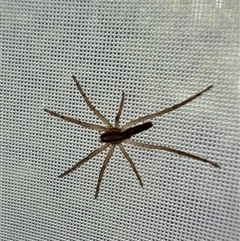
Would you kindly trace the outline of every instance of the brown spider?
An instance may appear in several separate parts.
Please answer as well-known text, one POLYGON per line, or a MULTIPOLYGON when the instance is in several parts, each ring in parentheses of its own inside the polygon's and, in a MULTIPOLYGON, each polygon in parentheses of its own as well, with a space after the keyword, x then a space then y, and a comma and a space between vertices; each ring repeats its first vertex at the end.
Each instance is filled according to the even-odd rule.
POLYGON ((123 92, 118 112, 115 118, 115 124, 114 126, 93 106, 84 92, 75 76, 72 77, 80 93, 89 107, 107 127, 89 123, 83 122, 79 120, 66 116, 60 114, 54 111, 49 110, 44 108, 44 110, 54 116, 59 117, 65 120, 82 126, 89 129, 97 130, 104 133, 100 136, 102 142, 106 142, 101 146, 95 150, 86 157, 67 170, 58 177, 62 177, 67 175, 98 154, 104 150, 109 146, 111 146, 101 168, 96 189, 95 198, 97 198, 99 192, 100 186, 105 169, 114 151, 115 146, 118 145, 123 154, 130 164, 139 181, 140 185, 143 186, 141 178, 132 160, 124 148, 122 143, 132 144, 131 145, 139 147, 162 150, 174 153, 208 163, 215 167, 221 167, 216 163, 211 161, 183 151, 170 148, 169 147, 153 145, 142 143, 137 142, 129 139, 130 137, 152 127, 152 122, 148 122, 141 124, 137 125, 138 123, 146 121, 162 115, 172 111, 188 103, 201 95, 205 92, 209 90, 212 86, 207 87, 207 88, 182 102, 165 109, 159 112, 141 117, 137 119, 131 121, 127 123, 121 127, 119 125, 119 120, 122 112, 124 100, 124 92, 123 92))

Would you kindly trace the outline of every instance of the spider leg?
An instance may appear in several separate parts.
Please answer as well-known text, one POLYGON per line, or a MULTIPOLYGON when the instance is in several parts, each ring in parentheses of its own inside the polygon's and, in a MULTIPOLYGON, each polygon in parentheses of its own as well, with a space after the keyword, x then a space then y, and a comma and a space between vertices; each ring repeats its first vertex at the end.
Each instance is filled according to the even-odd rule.
POLYGON ((79 91, 82 96, 89 107, 99 119, 109 127, 113 127, 109 121, 94 107, 90 101, 81 87, 76 77, 74 76, 72 76, 73 79, 75 83, 76 84, 79 91))
POLYGON ((202 91, 196 94, 182 102, 172 106, 172 107, 167 108, 159 112, 156 112, 156 113, 144 116, 129 122, 122 126, 123 131, 124 130, 127 129, 132 126, 144 121, 152 119, 156 117, 162 116, 162 115, 172 111, 190 102, 195 99, 201 95, 205 92, 212 88, 213 86, 211 85, 202 91))
POLYGON ((115 145, 112 145, 110 149, 109 150, 104 162, 100 171, 99 178, 98 176, 98 181, 96 189, 95 198, 97 198, 99 192, 100 186, 104 172, 109 161, 114 151, 115 145))
POLYGON ((63 115, 58 113, 57 112, 46 109, 43 110, 49 113, 54 116, 58 117, 65 120, 82 126, 89 129, 96 130, 104 132, 108 129, 102 126, 90 123, 83 122, 79 120, 63 115))
POLYGON ((103 145, 97 149, 95 150, 86 157, 77 163, 72 167, 70 168, 60 175, 57 177, 62 177, 69 174, 70 173, 75 170, 83 164, 101 152, 107 148, 110 144, 106 143, 108 144, 103 145))
POLYGON ((115 127, 118 128, 119 128, 119 122, 122 111, 123 110, 124 98, 125 97, 124 92, 122 92, 122 96, 119 108, 119 110, 115 118, 115 127))
POLYGON ((156 149, 165 151, 170 152, 183 156, 198 160, 204 162, 205 162, 215 167, 220 168, 220 166, 216 163, 212 161, 205 159, 189 153, 183 152, 185 151, 178 150, 171 148, 163 146, 152 145, 144 143, 140 143, 129 139, 124 140, 124 142, 135 146, 145 148, 152 149, 156 149))
POLYGON ((137 170, 132 160, 124 148, 122 144, 118 144, 120 148, 120 149, 125 157, 127 159, 131 166, 138 179, 141 186, 143 186, 143 185, 140 175, 139 175, 137 170))

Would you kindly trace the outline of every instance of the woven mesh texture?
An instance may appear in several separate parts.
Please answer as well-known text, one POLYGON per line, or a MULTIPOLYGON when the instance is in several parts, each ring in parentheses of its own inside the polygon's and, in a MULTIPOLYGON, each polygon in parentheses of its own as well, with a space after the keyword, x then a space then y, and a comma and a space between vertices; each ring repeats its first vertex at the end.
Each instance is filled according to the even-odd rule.
POLYGON ((239 11, 238 1, 233 0, 151 1, 10 1, 2 0, 1 5, 1 147, 1 240, 193 240, 239 240, 239 11), (222 167, 218 169, 205 163, 162 151, 145 149, 124 145, 133 160, 141 176, 143 183, 141 187, 131 167, 117 147, 105 171, 98 199, 94 197, 99 172, 107 152, 101 153, 64 178, 56 177, 100 146, 99 132, 81 127, 52 116, 42 110, 46 108, 92 123, 103 124, 84 103, 71 77, 74 73, 95 107, 113 123, 123 90, 126 95, 121 124, 144 115, 155 112, 180 102, 210 85, 215 86, 199 98, 177 110, 154 120, 152 128, 134 137, 136 141, 158 145, 163 145, 182 150, 217 162, 222 167))

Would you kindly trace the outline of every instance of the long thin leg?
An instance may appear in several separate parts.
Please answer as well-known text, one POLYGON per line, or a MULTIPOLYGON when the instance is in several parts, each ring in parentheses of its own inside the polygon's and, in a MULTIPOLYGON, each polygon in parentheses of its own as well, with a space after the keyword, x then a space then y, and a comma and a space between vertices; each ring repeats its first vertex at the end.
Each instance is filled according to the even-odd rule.
POLYGON ((108 129, 107 128, 102 126, 90 123, 83 122, 79 120, 63 115, 58 113, 57 112, 46 109, 43 110, 49 113, 54 116, 58 117, 65 120, 82 126, 89 129, 96 130, 104 132, 108 129))
POLYGON ((172 111, 190 102, 195 99, 201 95, 205 92, 212 88, 213 86, 211 85, 202 91, 189 98, 182 102, 172 106, 172 107, 167 108, 159 112, 157 112, 153 114, 147 115, 134 120, 126 124, 122 127, 123 130, 127 129, 132 126, 144 121, 152 119, 156 117, 162 116, 162 115, 172 111))
POLYGON ((83 164, 101 152, 107 148, 110 144, 106 143, 108 144, 102 145, 102 146, 91 153, 86 157, 77 163, 72 167, 66 171, 62 174, 57 177, 62 177, 69 174, 70 173, 75 170, 83 164))
POLYGON ((100 186, 104 172, 109 161, 114 151, 115 145, 112 145, 110 149, 109 150, 104 162, 100 171, 99 178, 98 176, 98 181, 96 189, 95 198, 97 198, 99 192, 100 186))
POLYGON ((128 139, 124 140, 124 142, 135 146, 145 148, 152 149, 156 149, 165 151, 174 153, 179 155, 184 156, 201 161, 210 164, 215 167, 220 168, 220 166, 216 163, 212 161, 205 159, 189 153, 183 152, 185 151, 178 150, 163 146, 150 145, 150 144, 141 143, 128 139))
POLYGON ((124 148, 122 144, 119 144, 120 149, 125 157, 128 161, 132 167, 132 168, 138 179, 141 186, 143 186, 143 184, 140 176, 132 160, 124 148))
POLYGON ((123 110, 124 98, 125 97, 124 92, 122 92, 122 96, 119 108, 119 110, 115 118, 115 127, 118 128, 119 128, 119 122, 122 111, 123 110))
POLYGON ((99 118, 101 120, 109 127, 113 127, 109 121, 93 106, 83 90, 80 85, 78 81, 75 76, 72 76, 73 79, 75 83, 76 84, 79 91, 82 96, 89 107, 99 118))

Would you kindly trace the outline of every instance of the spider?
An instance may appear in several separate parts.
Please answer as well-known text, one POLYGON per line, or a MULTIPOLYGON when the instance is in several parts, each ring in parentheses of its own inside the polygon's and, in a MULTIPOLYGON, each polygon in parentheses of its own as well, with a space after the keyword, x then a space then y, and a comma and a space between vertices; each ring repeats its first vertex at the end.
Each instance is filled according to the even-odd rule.
POLYGON ((86 157, 57 177, 63 177, 75 170, 95 156, 103 151, 110 146, 110 148, 107 154, 100 171, 96 188, 95 197, 97 199, 99 192, 101 183, 104 172, 109 161, 113 153, 116 146, 118 146, 123 154, 130 164, 141 186, 143 186, 141 178, 131 158, 126 151, 122 143, 129 144, 138 147, 161 150, 177 154, 183 156, 187 157, 207 163, 215 167, 220 167, 217 163, 189 153, 164 146, 147 144, 138 142, 131 140, 131 136, 135 135, 152 127, 153 126, 152 122, 146 122, 145 121, 161 116, 174 110, 190 102, 200 96, 204 93, 209 90, 213 87, 212 85, 208 87, 200 92, 185 100, 180 103, 174 105, 161 111, 148 115, 139 118, 131 121, 120 127, 119 122, 123 107, 125 95, 123 91, 119 108, 118 112, 115 118, 115 124, 113 125, 94 107, 86 95, 78 81, 76 77, 72 76, 77 88, 88 106, 94 113, 106 126, 96 125, 98 124, 87 123, 77 119, 63 115, 51 110, 45 109, 43 110, 52 115, 73 123, 80 125, 86 128, 103 132, 100 137, 102 143, 105 143, 92 152, 86 157), (142 125, 138 123, 144 122, 142 125))

